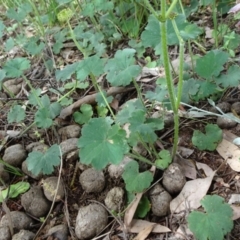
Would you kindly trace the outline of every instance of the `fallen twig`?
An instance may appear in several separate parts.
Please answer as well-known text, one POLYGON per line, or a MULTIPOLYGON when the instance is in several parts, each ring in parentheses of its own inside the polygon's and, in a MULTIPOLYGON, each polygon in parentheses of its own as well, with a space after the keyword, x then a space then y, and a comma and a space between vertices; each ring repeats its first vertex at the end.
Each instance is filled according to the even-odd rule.
MULTIPOLYGON (((82 98, 75 102, 69 106, 63 109, 62 110, 60 113, 59 118, 64 119, 65 119, 74 112, 75 109, 79 108, 82 104, 87 104, 85 103, 91 104, 95 103, 95 98, 96 100, 97 93, 91 95, 89 95, 82 98)), ((121 93, 127 92, 133 90, 134 88, 115 87, 111 87, 107 92, 107 96, 115 95, 121 93)))

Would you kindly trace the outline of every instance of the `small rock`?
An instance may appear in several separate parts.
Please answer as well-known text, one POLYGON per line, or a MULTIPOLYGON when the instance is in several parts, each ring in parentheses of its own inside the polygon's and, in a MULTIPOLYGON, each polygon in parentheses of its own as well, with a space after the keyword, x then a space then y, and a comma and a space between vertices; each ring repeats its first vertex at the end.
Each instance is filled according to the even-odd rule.
MULTIPOLYGON (((216 107, 220 108, 221 111, 225 113, 230 112, 231 108, 231 104, 230 104, 227 102, 222 102, 217 104, 216 103, 216 107)), ((215 113, 220 114, 220 113, 216 108, 212 106, 209 110, 211 112, 215 113)))
POLYGON ((107 212, 101 205, 95 204, 90 204, 90 205, 83 207, 79 209, 78 214, 76 220, 75 232, 77 236, 80 240, 88 239, 92 238, 100 233, 106 226, 108 222, 108 216, 107 212))
POLYGON ((105 205, 112 211, 114 211, 119 212, 121 208, 123 202, 124 192, 122 188, 118 187, 113 187, 107 194, 105 200, 105 205))
POLYGON ((33 240, 35 236, 36 235, 32 232, 27 230, 22 230, 18 233, 13 235, 12 240, 33 240))
POLYGON ((105 185, 105 180, 104 175, 102 171, 98 171, 92 168, 88 168, 90 169, 86 169, 80 176, 79 180, 83 189, 88 193, 93 192, 95 193, 100 192, 104 189, 105 185))
POLYGON ((164 187, 170 194, 174 194, 179 193, 182 189, 186 182, 186 179, 181 168, 179 164, 175 163, 173 163, 168 166, 168 168, 164 171, 162 183, 164 187))
POLYGON ((41 187, 35 186, 36 187, 32 187, 28 192, 24 193, 21 197, 21 203, 25 210, 25 211, 38 218, 40 217, 47 216, 45 215, 49 212, 51 205, 51 204, 45 197, 42 191, 41 187))
POLYGON ((0 186, 3 184, 8 182, 9 178, 9 174, 5 169, 4 165, 1 163, 0 164, 0 177, 1 181, 0 182, 0 186))
POLYGON ((42 153, 46 152, 46 151, 49 147, 49 146, 43 143, 39 142, 33 142, 26 146, 26 150, 29 152, 36 151, 38 151, 42 153))
POLYGON ((149 194, 151 205, 151 209, 154 215, 161 217, 165 216, 168 214, 170 207, 170 203, 172 199, 171 195, 166 191, 164 189, 160 184, 157 184, 150 190, 149 194))
POLYGON ((120 178, 122 176, 124 169, 125 166, 131 161, 132 161, 132 159, 126 156, 125 156, 121 163, 117 165, 111 164, 109 165, 108 170, 109 174, 111 178, 120 178))
POLYGON ((240 102, 236 102, 232 104, 231 108, 236 114, 240 115, 240 102))
POLYGON ((59 134, 62 138, 62 139, 66 140, 64 139, 74 138, 78 138, 80 135, 80 131, 81 129, 79 125, 70 125, 59 129, 58 134, 59 132, 59 134))
POLYGON ((26 151, 25 150, 21 144, 15 144, 17 145, 13 145, 7 148, 4 153, 3 160, 7 163, 15 167, 21 166, 22 162, 26 159, 27 155, 26 151))
POLYGON ((62 224, 61 225, 57 225, 49 229, 47 234, 45 235, 47 236, 51 236, 55 238, 53 239, 63 240, 67 240, 68 238, 68 227, 66 225, 62 224))
POLYGON ((0 228, 0 240, 11 240, 11 234, 9 228, 7 226, 3 226, 1 227, 0 228))
POLYGON ((3 85, 5 86, 4 91, 5 92, 8 94, 8 91, 7 93, 6 89, 14 95, 17 95, 20 91, 22 87, 22 82, 23 80, 19 78, 14 78, 16 79, 11 79, 4 82, 3 85))
POLYGON ((65 157, 67 153, 68 154, 70 152, 78 149, 77 145, 78 139, 79 138, 72 138, 68 139, 64 141, 60 144, 61 150, 63 157, 65 157))
POLYGON ((28 169, 27 165, 27 161, 23 161, 22 164, 22 168, 21 168, 24 173, 30 177, 34 179, 39 180, 43 177, 43 174, 41 172, 37 175, 35 175, 30 171, 28 169))
POLYGON ((220 128, 225 129, 229 129, 235 127, 237 124, 237 122, 227 117, 224 117, 227 115, 231 117, 232 117, 236 118, 235 117, 232 113, 228 113, 224 116, 219 117, 221 116, 219 116, 217 119, 217 124, 220 128))
MULTIPOLYGON (((19 231, 23 229, 29 229, 33 223, 33 220, 23 212, 15 211, 11 211, 10 213, 13 226, 14 230, 19 231)), ((5 215, 1 218, 0 226, 9 226, 8 219, 9 218, 5 215)))
MULTIPOLYGON (((49 177, 44 180, 43 181, 43 187, 44 193, 46 197, 49 201, 53 201, 55 193, 56 193, 57 185, 58 181, 58 177, 49 177)), ((60 180, 58 188, 57 195, 55 201, 58 202, 64 199, 65 194, 63 185, 61 181, 62 180, 60 180)))

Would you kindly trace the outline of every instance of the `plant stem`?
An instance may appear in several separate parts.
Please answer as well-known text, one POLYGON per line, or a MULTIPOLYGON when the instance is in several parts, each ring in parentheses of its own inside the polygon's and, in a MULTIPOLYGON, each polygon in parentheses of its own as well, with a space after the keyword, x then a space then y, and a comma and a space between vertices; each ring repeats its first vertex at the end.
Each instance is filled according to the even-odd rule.
POLYGON ((127 153, 128 156, 136 159, 141 161, 150 165, 154 165, 154 166, 156 165, 149 160, 139 155, 136 155, 131 153, 127 153))

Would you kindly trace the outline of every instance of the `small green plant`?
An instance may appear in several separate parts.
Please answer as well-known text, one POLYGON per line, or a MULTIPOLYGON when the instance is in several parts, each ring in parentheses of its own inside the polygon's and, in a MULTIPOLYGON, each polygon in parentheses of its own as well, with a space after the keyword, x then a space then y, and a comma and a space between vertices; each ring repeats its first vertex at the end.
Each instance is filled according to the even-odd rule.
POLYGON ((30 184, 27 182, 19 182, 15 184, 12 184, 7 188, 3 190, 1 190, 0 195, 0 200, 1 204, 6 198, 15 198, 21 194, 26 192, 30 188, 30 184))
POLYGON ((233 213, 232 209, 229 204, 225 203, 223 198, 216 195, 211 196, 207 195, 201 201, 201 203, 205 211, 206 212, 195 211, 191 212, 187 218, 188 224, 190 229, 193 233, 197 240, 223 240, 225 235, 232 230, 233 226, 233 221, 232 219, 233 213))
POLYGON ((222 131, 217 125, 213 124, 207 124, 205 127, 206 134, 205 132, 205 134, 201 132, 198 130, 194 130, 193 136, 192 139, 193 144, 201 150, 207 150, 211 151, 215 150, 218 144, 222 139, 222 131))

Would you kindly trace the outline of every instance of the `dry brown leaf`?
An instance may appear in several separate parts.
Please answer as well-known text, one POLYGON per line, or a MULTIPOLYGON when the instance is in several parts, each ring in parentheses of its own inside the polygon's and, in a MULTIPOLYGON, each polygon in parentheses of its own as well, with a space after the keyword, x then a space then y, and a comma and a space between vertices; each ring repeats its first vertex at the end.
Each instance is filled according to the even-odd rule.
POLYGON ((228 131, 223 131, 223 140, 218 144, 217 149, 216 149, 221 156, 225 159, 231 168, 235 171, 240 172, 240 163, 239 159, 240 155, 240 151, 239 147, 232 143, 232 142, 237 136, 233 134, 228 131))
POLYGON ((150 232, 157 233, 165 233, 170 232, 172 231, 168 228, 159 224, 146 221, 147 220, 139 220, 133 219, 132 221, 132 225, 130 229, 130 232, 133 233, 139 233, 144 229, 147 227, 154 225, 152 231, 150 232))
POLYGON ((133 240, 145 240, 151 232, 155 224, 156 223, 152 223, 142 229, 138 234, 133 240))
POLYGON ((132 220, 137 208, 143 194, 144 193, 138 193, 135 197, 135 199, 131 202, 126 211, 124 217, 124 223, 127 229, 129 228, 132 222, 132 220))
POLYGON ((189 209, 196 209, 201 206, 200 201, 206 194, 212 182, 212 180, 215 174, 215 170, 211 176, 207 177, 203 179, 198 179, 192 180, 187 182, 180 193, 176 198, 171 201, 170 205, 170 209, 172 213, 177 213, 184 210, 189 209))
POLYGON ((182 158, 176 157, 174 161, 180 165, 182 169, 183 173, 185 176, 186 177, 190 179, 196 179, 197 175, 197 173, 195 165, 193 161, 189 159, 182 158))
POLYGON ((192 236, 193 236, 193 234, 189 229, 187 225, 188 224, 181 224, 181 225, 177 230, 174 235, 174 237, 176 237, 178 239, 190 239, 187 237, 192 236))
POLYGON ((233 211, 233 215, 232 220, 235 220, 240 218, 240 206, 232 205, 230 205, 233 211))
MULTIPOLYGON (((131 225, 132 221, 133 218, 139 203, 143 194, 144 193, 139 193, 137 194, 136 194, 135 198, 130 204, 127 208, 127 209, 124 216, 124 223, 126 228, 129 229, 130 225, 131 225)), ((154 167, 153 165, 150 170, 150 171, 153 175, 154 176, 156 169, 155 165, 154 167)))
POLYGON ((212 175, 213 174, 213 170, 207 165, 203 163, 197 162, 196 161, 196 165, 199 170, 201 169, 204 170, 205 175, 208 177, 212 175))

